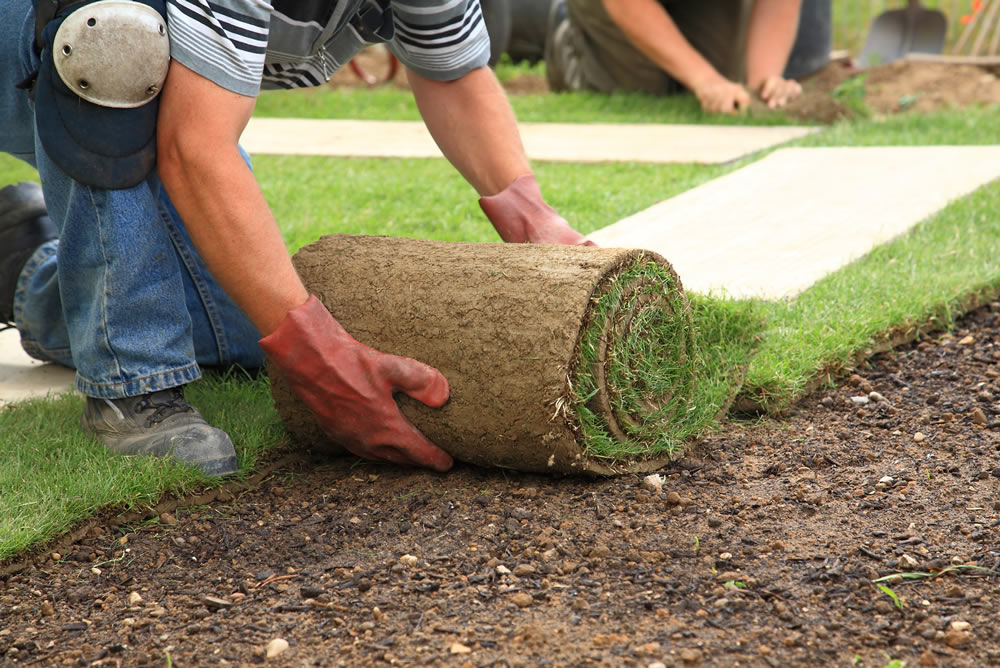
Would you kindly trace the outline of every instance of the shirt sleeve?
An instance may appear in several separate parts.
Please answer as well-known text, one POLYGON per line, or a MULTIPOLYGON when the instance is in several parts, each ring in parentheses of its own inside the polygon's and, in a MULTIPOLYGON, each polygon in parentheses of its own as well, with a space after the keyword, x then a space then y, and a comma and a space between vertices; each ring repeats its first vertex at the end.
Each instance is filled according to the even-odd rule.
POLYGON ((228 90, 245 96, 256 96, 259 92, 267 45, 271 4, 265 0, 167 0, 167 20, 171 57, 190 69, 228 90))
POLYGON ((447 81, 457 79, 473 70, 488 65, 490 53, 490 44, 479 0, 409 0, 398 2, 394 0, 391 5, 393 11, 395 34, 389 45, 390 50, 409 68, 428 79, 447 81))

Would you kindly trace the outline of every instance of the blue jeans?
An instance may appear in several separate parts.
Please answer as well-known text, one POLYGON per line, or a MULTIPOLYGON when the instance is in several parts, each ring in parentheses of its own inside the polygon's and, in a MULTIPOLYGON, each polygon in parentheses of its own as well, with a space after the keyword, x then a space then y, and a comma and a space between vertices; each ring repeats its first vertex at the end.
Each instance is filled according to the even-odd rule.
POLYGON ((76 369, 76 388, 87 396, 110 398, 133 396, 189 383, 201 377, 200 365, 262 367, 265 358, 258 345, 259 332, 212 277, 192 245, 185 228, 155 173, 138 186, 123 190, 100 190, 75 182, 50 161, 35 135, 34 105, 25 91, 14 87, 39 66, 33 48, 34 14, 30 0, 3 0, 0 11, 0 149, 38 168, 49 216, 59 231, 59 238, 40 247, 27 262, 18 279, 13 310, 25 352, 38 359, 56 362, 76 369))

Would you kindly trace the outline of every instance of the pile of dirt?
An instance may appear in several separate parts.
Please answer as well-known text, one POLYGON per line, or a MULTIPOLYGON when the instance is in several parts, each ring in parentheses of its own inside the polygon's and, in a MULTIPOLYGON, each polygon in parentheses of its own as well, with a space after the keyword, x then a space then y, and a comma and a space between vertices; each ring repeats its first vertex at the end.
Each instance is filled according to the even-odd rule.
POLYGON ((918 61, 901 61, 860 70, 847 61, 834 61, 816 74, 803 81, 803 94, 784 109, 785 114, 798 120, 825 123, 866 114, 882 115, 911 111, 923 113, 979 105, 1000 104, 1000 66, 986 66, 918 61))
MULTIPOLYGON (((802 122, 829 123, 842 119, 871 114, 882 115, 909 111, 926 112, 979 105, 1000 104, 1000 65, 976 65, 918 61, 899 61, 862 70, 855 67, 847 60, 834 60, 820 71, 803 81, 803 94, 784 109, 784 113, 791 118, 802 122)), ((360 53, 355 62, 365 71, 377 76, 381 85, 409 88, 402 67, 391 80, 385 81, 389 70, 388 52, 381 48, 372 48, 360 53)), ((549 89, 544 76, 524 74, 504 82, 504 89, 511 95, 547 93, 549 89)), ((331 79, 330 85, 336 88, 354 88, 367 86, 350 68, 344 68, 331 79)), ((757 102, 752 109, 759 114, 767 109, 757 102)))
POLYGON ((0 575, 0 665, 271 665, 639 666, 983 666, 1000 664, 1000 578, 1000 302, 961 319, 952 335, 935 335, 876 359, 838 388, 813 394, 782 420, 729 425, 653 482, 634 475, 608 479, 557 478, 463 465, 443 475, 341 459, 291 459, 254 489, 236 488, 225 498, 180 509, 170 502, 148 511, 158 522, 105 516, 0 575))

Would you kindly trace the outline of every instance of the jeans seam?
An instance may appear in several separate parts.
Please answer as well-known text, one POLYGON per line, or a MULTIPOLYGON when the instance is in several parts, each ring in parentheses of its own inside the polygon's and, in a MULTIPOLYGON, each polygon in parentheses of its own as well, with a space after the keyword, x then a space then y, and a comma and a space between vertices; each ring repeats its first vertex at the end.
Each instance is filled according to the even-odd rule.
POLYGON ((98 294, 103 331, 103 340, 110 358, 114 364, 116 376, 120 378, 123 374, 120 360, 111 343, 112 338, 109 327, 109 319, 107 311, 108 269, 110 263, 106 255, 106 245, 104 236, 105 232, 103 222, 99 208, 94 200, 93 189, 89 186, 78 185, 86 188, 87 195, 94 212, 95 216, 104 266, 101 272, 100 284, 98 294))
POLYGON ((172 244, 185 269, 188 273, 197 292, 207 315, 221 364, 227 364, 230 357, 224 330, 217 307, 208 290, 206 280, 202 275, 187 245, 182 238, 171 216, 160 206, 159 211, 172 244))

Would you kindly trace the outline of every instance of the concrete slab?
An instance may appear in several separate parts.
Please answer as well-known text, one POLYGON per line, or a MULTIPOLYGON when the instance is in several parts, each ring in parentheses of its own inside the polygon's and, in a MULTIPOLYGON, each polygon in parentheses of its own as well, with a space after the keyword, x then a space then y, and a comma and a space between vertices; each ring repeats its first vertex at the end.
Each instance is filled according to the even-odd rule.
POLYGON ((604 247, 646 248, 661 253, 674 265, 687 291, 721 293, 736 297, 754 296, 776 298, 795 295, 824 276, 900 234, 955 199, 1000 176, 1000 146, 941 146, 933 147, 885 147, 783 148, 756 162, 654 206, 587 236, 604 247))
MULTIPOLYGON (((786 126, 761 127, 745 126, 589 124, 523 123, 519 125, 527 154, 531 160, 582 162, 630 161, 653 163, 723 163, 806 135, 817 129, 808 127, 786 126)), ((252 154, 326 155, 330 156, 439 158, 443 156, 422 122, 252 118, 241 138, 241 145, 252 154)))
POLYGON ((20 334, 12 329, 0 332, 0 407, 7 404, 52 394, 59 394, 73 390, 75 372, 59 365, 42 363, 29 357, 20 346, 20 334))

